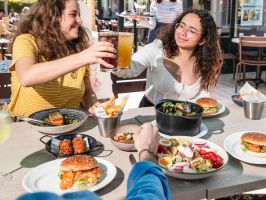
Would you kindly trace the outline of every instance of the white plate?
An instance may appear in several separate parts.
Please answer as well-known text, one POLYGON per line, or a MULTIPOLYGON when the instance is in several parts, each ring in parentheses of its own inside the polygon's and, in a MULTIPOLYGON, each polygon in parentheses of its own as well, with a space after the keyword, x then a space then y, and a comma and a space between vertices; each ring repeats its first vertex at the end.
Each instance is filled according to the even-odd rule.
POLYGON ((224 105, 219 103, 218 108, 219 109, 217 113, 211 114, 203 114, 203 117, 206 118, 216 116, 222 114, 225 110, 225 106, 224 105))
POLYGON ((223 159, 223 165, 219 168, 214 171, 202 173, 194 173, 182 172, 170 171, 162 168, 165 174, 177 178, 189 180, 197 179, 201 179, 206 178, 213 175, 214 174, 226 165, 228 161, 228 156, 225 150, 218 145, 207 140, 206 140, 199 138, 184 136, 171 136, 171 138, 177 138, 175 139, 181 138, 189 140, 193 142, 204 143, 211 147, 210 148, 215 150, 219 156, 220 155, 223 159))
MULTIPOLYGON (((29 171, 23 178, 22 183, 24 188, 29 192, 45 191, 52 192, 58 194, 62 194, 66 192, 70 192, 75 190, 61 190, 60 187, 60 180, 58 176, 58 174, 60 170, 60 165, 63 159, 58 159, 43 164, 36 167, 29 171)), ((99 190, 111 182, 115 177, 117 172, 116 168, 113 164, 108 161, 98 158, 94 158, 97 160, 98 164, 103 171, 102 181, 87 190, 94 191, 99 190)))
POLYGON ((242 135, 247 132, 260 132, 258 131, 244 131, 240 132, 234 133, 226 137, 223 143, 223 145, 226 151, 232 156, 237 159, 244 162, 254 164, 266 164, 266 158, 261 158, 252 156, 248 154, 241 150, 240 146, 241 138, 242 135))
MULTIPOLYGON (((200 130, 198 134, 192 137, 199 138, 200 138, 204 136, 208 133, 208 129, 206 125, 202 123, 201 122, 200 129, 200 130)), ((174 137, 166 134, 164 134, 160 132, 159 131, 160 136, 165 138, 167 139, 171 137, 174 137)), ((156 126, 156 120, 154 120, 151 122, 153 126, 156 126)))

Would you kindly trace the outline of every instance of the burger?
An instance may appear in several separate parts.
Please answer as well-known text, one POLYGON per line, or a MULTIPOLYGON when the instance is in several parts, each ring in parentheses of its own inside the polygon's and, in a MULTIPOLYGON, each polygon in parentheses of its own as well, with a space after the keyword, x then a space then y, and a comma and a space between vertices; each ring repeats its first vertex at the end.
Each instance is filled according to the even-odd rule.
POLYGON ((60 188, 63 190, 68 189, 82 189, 91 187, 97 183, 100 182, 102 176, 102 172, 101 168, 97 165, 97 160, 94 158, 88 155, 75 155, 77 156, 72 156, 67 158, 63 160, 60 166, 60 172, 59 176, 61 180, 60 184, 60 188))
POLYGON ((210 98, 200 98, 196 100, 196 103, 204 108, 203 114, 214 114, 218 112, 219 110, 218 102, 214 99, 210 98))
POLYGON ((241 149, 245 152, 253 156, 264 158, 266 158, 266 134, 255 132, 246 132, 248 133, 244 133, 241 138, 241 149))

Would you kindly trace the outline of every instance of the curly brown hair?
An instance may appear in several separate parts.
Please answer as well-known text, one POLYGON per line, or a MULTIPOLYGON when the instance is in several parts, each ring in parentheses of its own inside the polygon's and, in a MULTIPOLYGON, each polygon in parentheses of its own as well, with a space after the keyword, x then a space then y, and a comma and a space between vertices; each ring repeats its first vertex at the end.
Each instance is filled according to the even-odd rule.
POLYGON ((202 31, 201 37, 201 41, 205 41, 204 45, 198 45, 195 49, 193 55, 196 59, 194 71, 196 74, 200 74, 202 78, 201 83, 201 88, 205 89, 205 90, 209 91, 216 85, 222 64, 221 59, 221 54, 218 34, 217 33, 217 28, 215 22, 213 18, 207 11, 194 9, 195 10, 190 10, 186 11, 176 18, 172 24, 161 32, 159 37, 162 41, 163 48, 165 51, 168 58, 172 58, 179 55, 179 48, 175 42, 175 38, 176 24, 179 24, 184 16, 190 13, 196 14, 200 19, 202 31))
POLYGON ((11 45, 11 50, 16 37, 22 34, 31 34, 35 39, 38 49, 39 56, 43 56, 47 61, 49 61, 64 57, 81 51, 89 47, 89 37, 86 32, 84 28, 80 26, 79 29, 78 38, 74 39, 68 42, 60 28, 60 19, 65 8, 67 0, 39 0, 30 8, 30 12, 25 16, 19 24, 13 41, 11 45))

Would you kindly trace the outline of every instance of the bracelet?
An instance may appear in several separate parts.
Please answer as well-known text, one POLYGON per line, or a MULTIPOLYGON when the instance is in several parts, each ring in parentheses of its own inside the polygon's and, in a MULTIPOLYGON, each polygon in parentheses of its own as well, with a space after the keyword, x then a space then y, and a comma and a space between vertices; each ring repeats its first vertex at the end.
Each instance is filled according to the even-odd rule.
POLYGON ((140 160, 141 153, 145 152, 145 151, 149 153, 151 156, 157 160, 156 157, 156 156, 151 150, 147 149, 142 149, 139 153, 139 162, 140 160))

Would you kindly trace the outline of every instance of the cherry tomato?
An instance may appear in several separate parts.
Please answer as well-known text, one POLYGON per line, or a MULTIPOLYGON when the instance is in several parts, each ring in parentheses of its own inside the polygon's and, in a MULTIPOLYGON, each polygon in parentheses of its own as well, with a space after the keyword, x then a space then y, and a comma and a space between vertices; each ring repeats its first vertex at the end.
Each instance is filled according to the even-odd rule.
POLYGON ((159 145, 158 149, 158 153, 161 153, 167 151, 168 147, 161 145, 159 145))
POLYGON ((206 151, 204 150, 199 150, 199 154, 201 155, 205 155, 206 153, 206 151))

